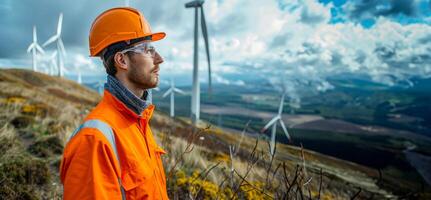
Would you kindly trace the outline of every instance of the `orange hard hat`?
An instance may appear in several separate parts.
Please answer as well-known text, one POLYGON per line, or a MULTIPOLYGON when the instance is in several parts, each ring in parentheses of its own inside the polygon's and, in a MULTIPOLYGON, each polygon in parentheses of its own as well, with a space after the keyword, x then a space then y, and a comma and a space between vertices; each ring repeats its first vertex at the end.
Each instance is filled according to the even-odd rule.
POLYGON ((140 38, 151 36, 151 41, 155 41, 160 40, 164 38, 166 34, 162 32, 153 33, 149 24, 146 20, 142 13, 135 9, 128 7, 121 7, 117 8, 113 8, 106 11, 99 15, 94 21, 90 30, 89 39, 90 56, 100 56, 100 54, 104 49, 112 44, 122 41, 127 41, 140 38))

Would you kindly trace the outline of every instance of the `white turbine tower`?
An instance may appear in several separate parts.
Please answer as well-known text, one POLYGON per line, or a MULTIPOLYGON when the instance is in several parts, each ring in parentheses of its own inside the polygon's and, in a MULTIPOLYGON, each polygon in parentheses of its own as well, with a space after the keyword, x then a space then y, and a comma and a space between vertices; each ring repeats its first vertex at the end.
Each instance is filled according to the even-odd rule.
POLYGON ((209 51, 208 36, 205 18, 203 9, 203 5, 204 1, 202 0, 195 0, 185 4, 185 8, 195 8, 194 33, 194 43, 193 76, 193 80, 191 106, 191 117, 193 125, 196 125, 199 120, 200 116, 200 85, 198 77, 198 51, 199 47, 198 42, 198 11, 200 7, 201 20, 201 24, 202 34, 204 38, 205 45, 208 64, 208 76, 209 90, 211 90, 211 71, 210 56, 209 51))
POLYGON ((263 132, 269 128, 271 126, 272 126, 271 135, 270 147, 270 151, 271 155, 274 155, 276 134, 276 129, 277 123, 278 121, 283 130, 285 134, 289 141, 291 139, 286 127, 283 121, 282 120, 283 105, 284 103, 285 93, 283 93, 279 107, 278 114, 267 123, 261 131, 262 132, 263 132))
POLYGON ((50 68, 49 73, 50 75, 54 75, 55 72, 54 72, 58 67, 56 62, 57 60, 56 61, 57 53, 57 52, 56 49, 48 59, 49 63, 49 70, 50 68))
POLYGON ((77 79, 78 84, 82 84, 81 70, 79 69, 82 67, 77 67, 78 76, 77 79))
POLYGON ((33 26, 33 41, 29 46, 27 50, 27 52, 32 52, 32 69, 33 71, 37 71, 37 52, 44 54, 45 53, 41 46, 37 43, 37 37, 36 26, 33 26))
POLYGON ((159 91, 161 90, 157 87, 151 89, 147 89, 147 93, 148 92, 146 101, 152 104, 153 104, 153 100, 152 96, 153 98, 152 94, 154 92, 152 92, 153 90, 158 91, 159 91))
POLYGON ((64 74, 63 70, 64 71, 65 70, 63 65, 64 65, 63 60, 66 55, 66 53, 64 45, 61 38, 61 31, 62 27, 63 15, 64 14, 60 13, 59 18, 57 29, 57 33, 46 41, 43 45, 44 47, 54 42, 56 42, 57 48, 57 62, 58 72, 58 76, 62 77, 64 74))
POLYGON ((183 91, 179 89, 174 86, 174 82, 175 81, 171 80, 171 85, 170 89, 169 89, 164 93, 162 97, 164 98, 168 95, 170 94, 170 116, 173 117, 174 117, 174 96, 175 92, 179 93, 184 95, 185 94, 184 91, 183 91))

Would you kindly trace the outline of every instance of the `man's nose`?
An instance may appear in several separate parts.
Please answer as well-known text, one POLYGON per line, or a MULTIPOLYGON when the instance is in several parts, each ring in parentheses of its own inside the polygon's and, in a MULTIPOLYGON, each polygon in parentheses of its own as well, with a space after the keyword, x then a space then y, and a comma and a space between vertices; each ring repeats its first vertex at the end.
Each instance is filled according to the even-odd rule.
POLYGON ((155 65, 163 63, 164 61, 161 55, 156 51, 155 54, 154 59, 154 63, 155 65))

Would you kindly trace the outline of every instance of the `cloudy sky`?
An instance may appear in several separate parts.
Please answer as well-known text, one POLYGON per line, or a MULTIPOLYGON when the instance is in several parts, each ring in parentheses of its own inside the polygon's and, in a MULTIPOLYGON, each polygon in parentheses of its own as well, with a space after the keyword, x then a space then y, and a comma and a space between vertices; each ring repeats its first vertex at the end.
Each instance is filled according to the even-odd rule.
MULTIPOLYGON (((204 7, 210 40, 210 47, 214 75, 213 82, 223 84, 249 85, 259 80, 267 80, 276 85, 282 82, 288 86, 287 90, 296 90, 293 86, 306 85, 317 91, 324 91, 333 87, 327 80, 333 77, 361 77, 390 86, 399 84, 410 85, 413 78, 431 78, 431 0, 362 0, 354 1, 332 0, 206 0, 204 7)), ((123 0, 105 0, 101 1, 79 0, 70 1, 62 0, 0 0, 0 67, 10 67, 31 68, 31 55, 25 51, 32 41, 32 26, 37 26, 38 40, 41 45, 54 34, 60 11, 64 14, 62 36, 67 51, 66 66, 70 74, 76 73, 76 68, 80 67, 87 75, 104 74, 104 69, 98 59, 88 57, 88 34, 93 18, 108 8, 125 5, 123 0)), ((191 84, 193 52, 193 10, 184 8, 185 0, 130 0, 130 5, 143 12, 152 27, 153 31, 163 31, 167 33, 166 39, 155 44, 159 51, 165 57, 165 62, 161 67, 161 78, 166 81, 172 77, 184 84, 191 84)), ((200 43, 200 77, 203 82, 207 82, 207 68, 202 37, 200 43)), ((53 45, 45 48, 48 56, 55 49, 53 45)))

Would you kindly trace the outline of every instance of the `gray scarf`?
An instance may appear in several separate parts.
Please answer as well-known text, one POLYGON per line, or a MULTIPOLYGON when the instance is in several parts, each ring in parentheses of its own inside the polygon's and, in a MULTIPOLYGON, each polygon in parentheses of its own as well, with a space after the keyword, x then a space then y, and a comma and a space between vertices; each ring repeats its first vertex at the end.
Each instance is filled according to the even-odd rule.
POLYGON ((141 115, 142 111, 148 107, 151 103, 152 102, 147 100, 151 100, 151 93, 146 90, 141 98, 138 97, 134 94, 131 91, 121 84, 121 82, 117 80, 114 76, 108 75, 107 78, 107 83, 105 83, 104 88, 108 90, 108 91, 122 102, 130 109, 138 115, 141 115))

